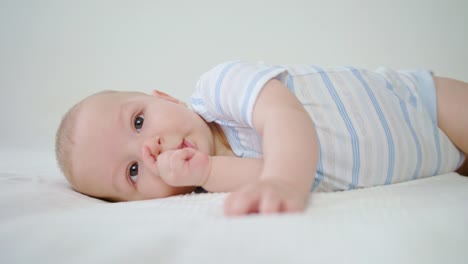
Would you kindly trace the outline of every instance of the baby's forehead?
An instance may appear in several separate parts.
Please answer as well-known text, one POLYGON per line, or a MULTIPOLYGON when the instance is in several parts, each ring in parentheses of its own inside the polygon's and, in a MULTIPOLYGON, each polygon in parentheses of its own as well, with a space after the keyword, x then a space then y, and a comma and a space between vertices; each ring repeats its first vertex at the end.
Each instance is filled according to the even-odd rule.
POLYGON ((144 94, 139 92, 123 91, 108 90, 104 90, 104 91, 99 92, 92 95, 85 99, 85 101, 88 100, 121 100, 128 99, 144 94))
POLYGON ((124 111, 127 105, 133 104, 138 101, 152 96, 143 93, 135 92, 105 91, 91 96, 83 100, 76 117, 76 127, 84 127, 88 133, 92 130, 105 124, 109 126, 114 126, 118 118, 124 115, 124 111))
POLYGON ((95 108, 100 106, 103 104, 109 104, 116 105, 123 104, 130 100, 135 99, 142 98, 147 95, 143 93, 139 92, 121 91, 106 90, 92 95, 87 98, 83 100, 83 107, 90 108, 95 108))

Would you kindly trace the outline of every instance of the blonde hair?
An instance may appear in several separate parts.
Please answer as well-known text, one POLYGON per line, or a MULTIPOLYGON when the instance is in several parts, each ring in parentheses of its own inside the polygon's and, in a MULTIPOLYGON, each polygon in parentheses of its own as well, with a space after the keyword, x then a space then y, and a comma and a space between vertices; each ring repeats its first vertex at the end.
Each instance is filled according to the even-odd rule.
POLYGON ((76 143, 75 138, 75 133, 77 120, 81 109, 85 101, 92 97, 103 94, 111 93, 115 93, 116 91, 109 90, 105 90, 100 92, 93 94, 87 97, 73 106, 73 107, 66 112, 61 121, 56 133, 55 144, 55 149, 56 159, 59 167, 65 177, 75 190, 77 187, 73 168, 72 151, 76 143))
POLYGON ((69 110, 66 113, 63 117, 59 126, 56 134, 55 149, 56 159, 59 167, 62 172, 70 184, 74 187, 73 167, 73 163, 71 157, 71 153, 73 148, 75 144, 75 135, 74 131, 75 131, 77 117, 83 103, 83 100, 75 105, 69 110))

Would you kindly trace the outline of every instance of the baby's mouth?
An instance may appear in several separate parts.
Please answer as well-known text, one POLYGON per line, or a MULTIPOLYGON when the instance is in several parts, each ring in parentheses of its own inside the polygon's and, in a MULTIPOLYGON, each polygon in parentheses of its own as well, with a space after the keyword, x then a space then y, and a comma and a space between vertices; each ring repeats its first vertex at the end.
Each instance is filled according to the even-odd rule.
POLYGON ((190 142, 184 139, 183 139, 182 143, 179 145, 179 149, 188 148, 195 148, 193 144, 190 142))

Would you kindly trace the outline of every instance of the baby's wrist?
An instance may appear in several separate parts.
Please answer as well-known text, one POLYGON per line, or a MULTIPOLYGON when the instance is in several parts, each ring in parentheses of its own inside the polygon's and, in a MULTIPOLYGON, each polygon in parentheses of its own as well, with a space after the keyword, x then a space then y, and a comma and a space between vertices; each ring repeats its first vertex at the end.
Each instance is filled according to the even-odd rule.
POLYGON ((207 155, 207 162, 205 167, 204 172, 199 180, 199 182, 198 186, 202 186, 201 187, 205 186, 208 181, 209 180, 211 175, 211 171, 213 160, 212 156, 207 155))

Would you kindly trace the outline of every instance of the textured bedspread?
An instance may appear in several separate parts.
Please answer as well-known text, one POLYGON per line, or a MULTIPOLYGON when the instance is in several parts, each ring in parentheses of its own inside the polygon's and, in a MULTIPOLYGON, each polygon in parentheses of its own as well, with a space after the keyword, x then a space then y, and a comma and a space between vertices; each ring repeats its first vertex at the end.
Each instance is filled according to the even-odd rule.
POLYGON ((121 203, 108 203, 73 192, 62 178, 6 172, 0 174, 0 263, 228 263, 468 263, 468 178, 453 173, 401 184, 345 192, 313 194, 305 213, 297 214, 227 218, 222 215, 222 203, 227 194, 192 194, 155 200, 121 203))

